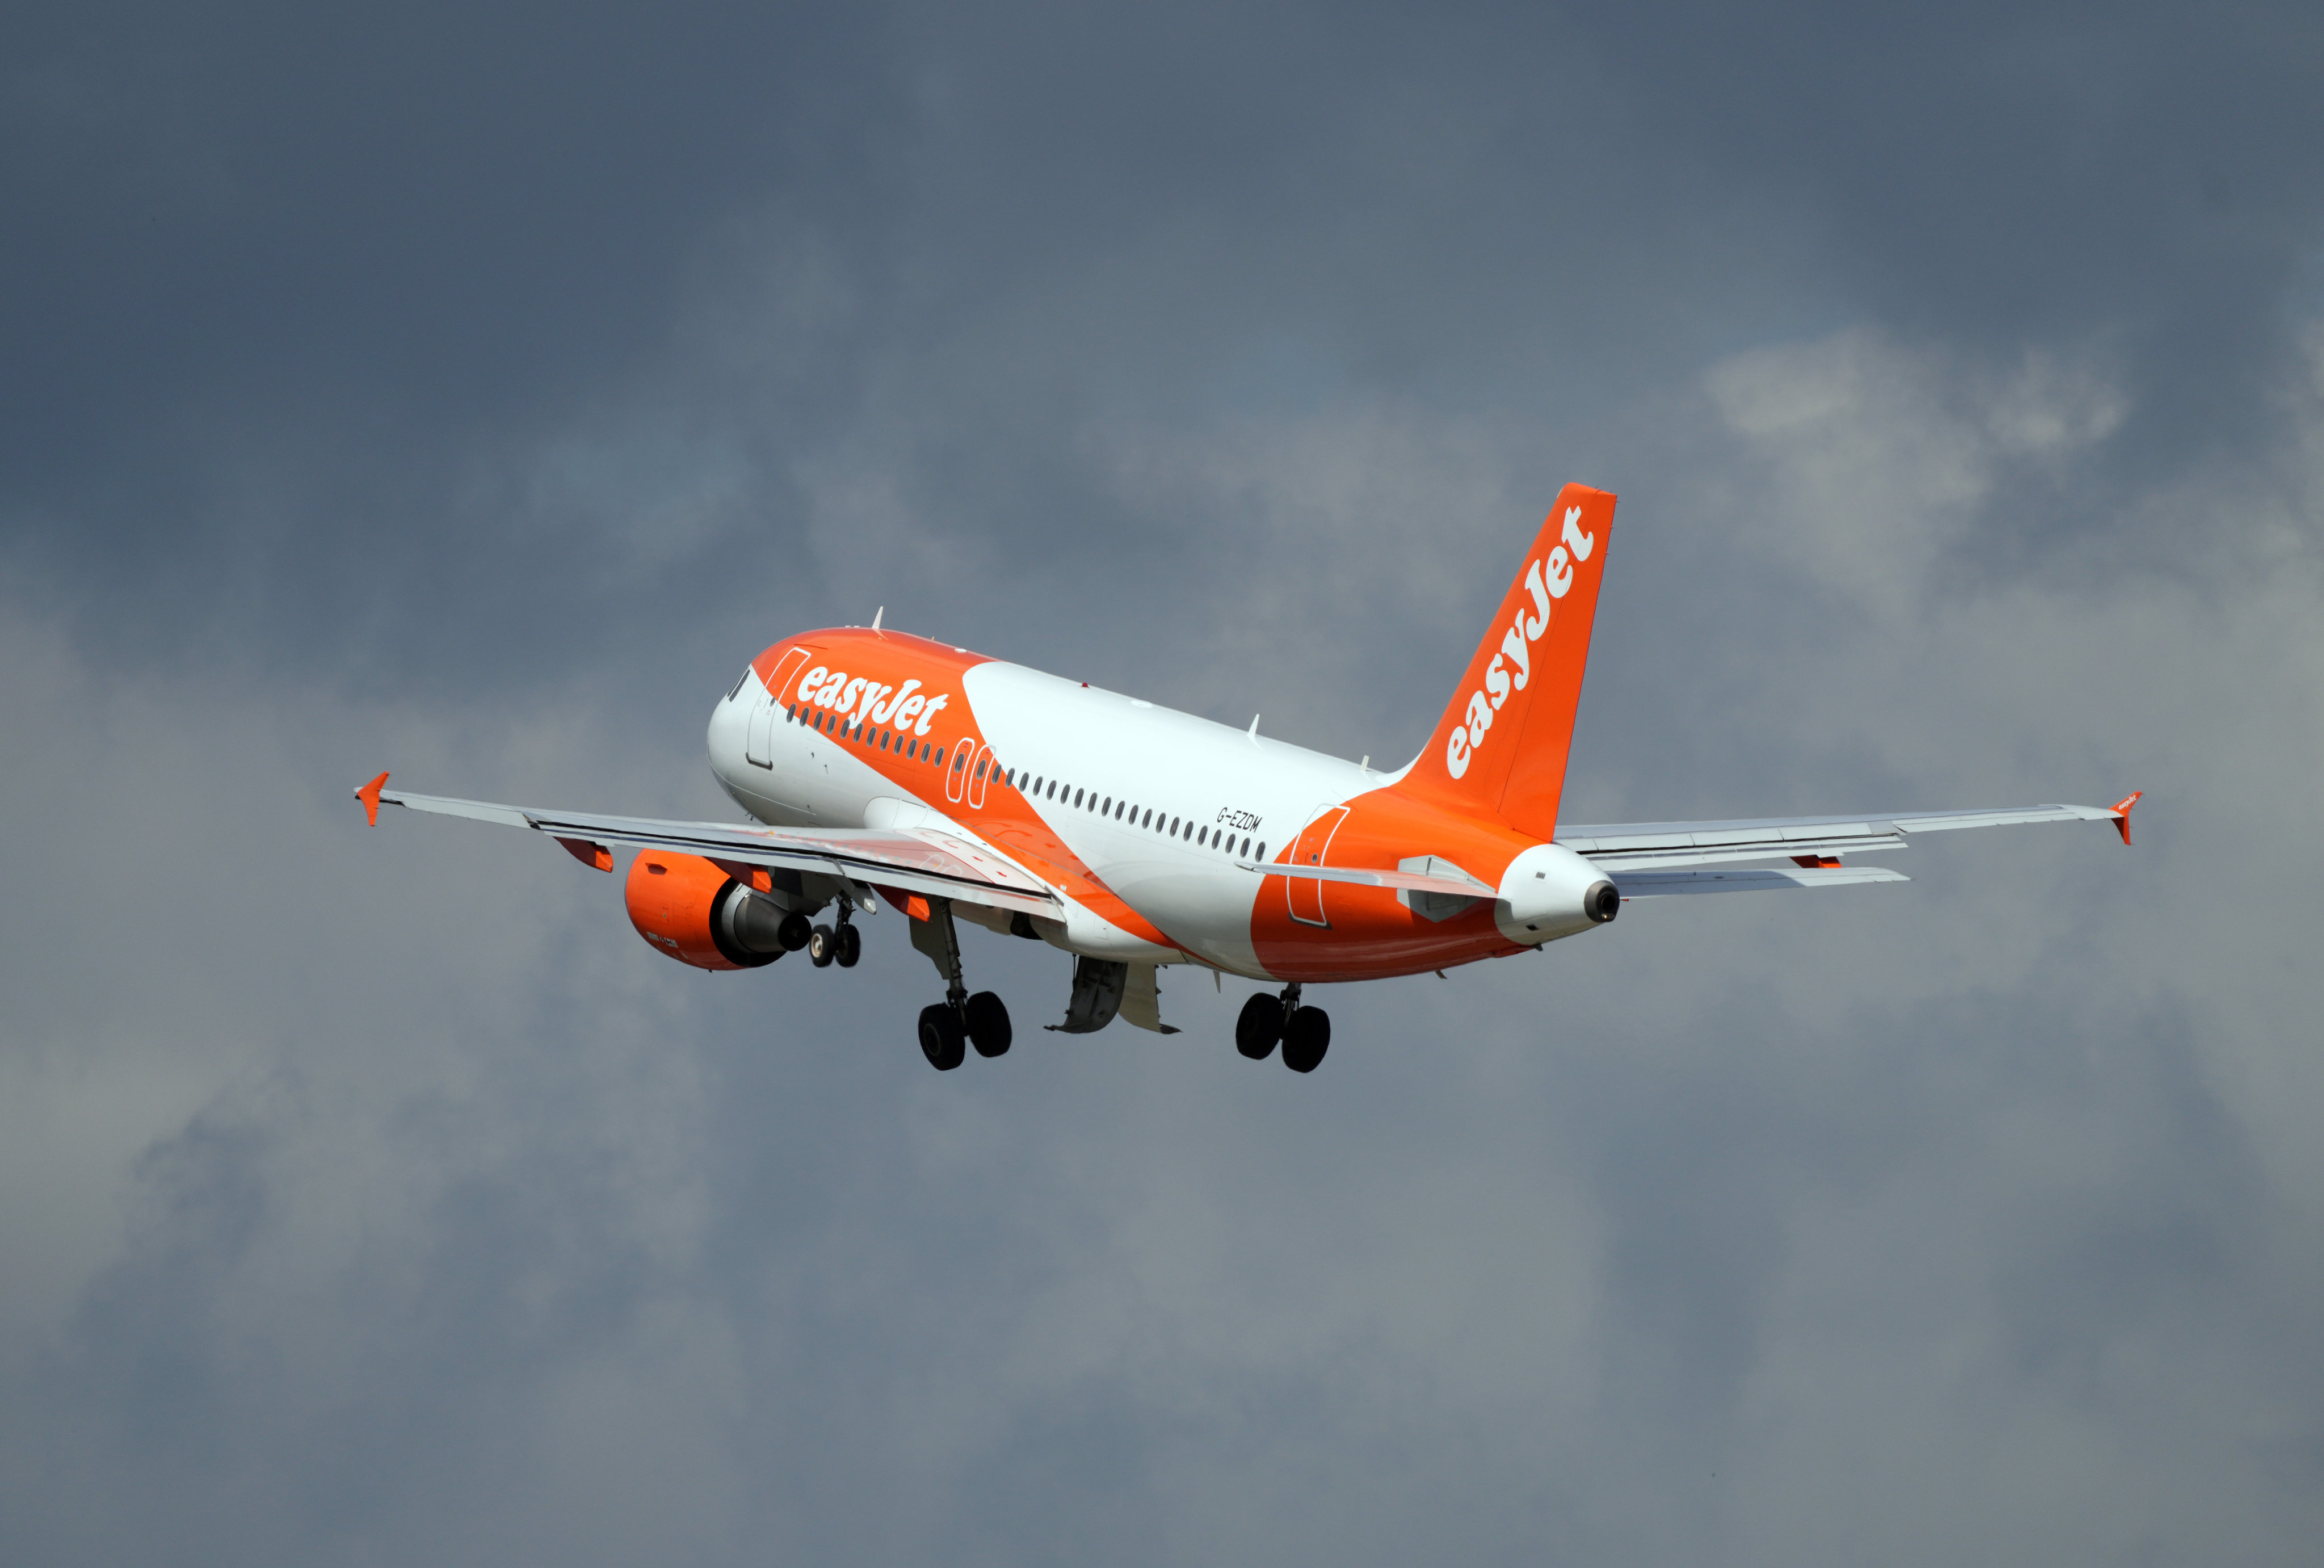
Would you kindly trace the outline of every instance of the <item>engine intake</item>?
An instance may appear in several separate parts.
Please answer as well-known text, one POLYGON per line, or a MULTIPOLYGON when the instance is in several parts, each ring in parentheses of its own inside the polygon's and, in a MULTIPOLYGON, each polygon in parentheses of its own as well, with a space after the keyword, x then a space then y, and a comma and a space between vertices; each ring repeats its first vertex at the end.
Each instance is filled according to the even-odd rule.
POLYGON ((663 955, 703 970, 750 969, 771 964, 797 944, 786 942, 785 922, 794 919, 781 906, 703 857, 648 849, 632 862, 624 888, 625 907, 639 935, 663 955))

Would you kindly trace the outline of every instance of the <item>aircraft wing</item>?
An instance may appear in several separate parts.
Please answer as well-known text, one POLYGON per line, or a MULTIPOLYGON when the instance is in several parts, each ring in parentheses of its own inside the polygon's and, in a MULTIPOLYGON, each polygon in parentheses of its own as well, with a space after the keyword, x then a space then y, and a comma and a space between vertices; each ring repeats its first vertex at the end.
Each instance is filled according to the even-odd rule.
POLYGON ((385 790, 384 775, 356 791, 375 823, 379 805, 533 830, 554 838, 576 857, 610 872, 613 862, 607 844, 628 844, 697 855, 724 864, 812 872, 845 881, 860 899, 870 883, 927 896, 964 899, 1014 911, 1056 917, 1062 901, 1047 884, 972 839, 931 829, 807 829, 655 819, 549 810, 385 790))
POLYGON ((2108 808, 2061 804, 2028 807, 1699 822, 1561 826, 1554 841, 1607 870, 1627 898, 1670 893, 1831 886, 1908 880, 1891 871, 1840 866, 1840 855, 1867 850, 1906 847, 1912 835, 1978 827, 2066 821, 2112 822, 2127 845, 2129 812, 2141 797, 2135 792, 2108 808), (1779 868, 1712 873, 1679 870, 1779 857, 1792 859, 1800 869, 1779 868))

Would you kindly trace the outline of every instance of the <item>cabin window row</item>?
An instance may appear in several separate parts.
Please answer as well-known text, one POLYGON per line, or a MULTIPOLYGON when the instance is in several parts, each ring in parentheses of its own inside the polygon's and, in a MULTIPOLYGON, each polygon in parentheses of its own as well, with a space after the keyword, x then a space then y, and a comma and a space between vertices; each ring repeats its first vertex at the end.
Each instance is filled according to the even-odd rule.
POLYGON ((944 766, 947 749, 939 742, 915 739, 907 732, 879 729, 860 722, 849 724, 836 715, 796 704, 786 706, 786 722, 800 724, 841 739, 858 741, 868 747, 896 753, 908 760, 923 761, 938 767, 944 766))
MULTIPOLYGON (((1204 847, 1253 859, 1254 840, 1244 836, 1238 844, 1236 835, 1108 797, 1041 776, 1022 780, 1010 770, 1005 779, 1029 798, 1059 800, 1062 805, 1088 811, 1145 831, 1153 831, 1204 847)), ((1265 861, 1267 850, 1265 842, 1258 842, 1255 859, 1265 861)))
MULTIPOLYGON (((994 772, 1029 799, 1063 799, 1064 804, 1140 828, 1250 860, 1265 861, 1268 851, 1264 841, 1255 841, 1212 827, 1068 785, 1052 778, 1037 777, 1021 781, 1015 770, 1001 770, 990 758, 979 761, 974 776, 982 779, 994 772)), ((916 740, 906 733, 871 728, 862 722, 849 724, 835 715, 795 704, 786 706, 787 722, 806 724, 818 731, 942 768, 946 749, 937 742, 916 740)))

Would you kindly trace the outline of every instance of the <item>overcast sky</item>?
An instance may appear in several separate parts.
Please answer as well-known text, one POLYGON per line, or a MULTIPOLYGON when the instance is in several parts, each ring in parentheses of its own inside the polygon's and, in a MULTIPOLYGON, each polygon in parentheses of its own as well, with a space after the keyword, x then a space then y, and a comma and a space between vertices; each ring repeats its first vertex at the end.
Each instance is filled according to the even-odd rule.
POLYGON ((2324 1524, 2324 1047, 2315 894, 2324 866, 2324 14, 2310 7, 426 7, 16 5, 0 70, 0 1558, 13 1563, 2308 1563, 2324 1524), (656 957, 627 927, 617 883, 520 835, 398 816, 364 830, 354 783, 639 813, 724 816, 700 749, 710 707, 752 653, 790 632, 872 618, 1337 752, 1400 764, 1427 733, 1550 499, 1570 479, 1621 495, 1566 806, 1590 821, 2145 798, 2129 852, 2098 824, 1931 838, 1891 859, 1909 887, 1634 904, 1611 928, 1446 977, 1327 990, 1333 1052, 1307 1079, 1230 1048, 1244 985, 1165 973, 1171 1036, 1058 1037, 1069 960, 969 931, 969 977, 1010 999, 1020 1045, 939 1077, 910 1035, 937 982, 891 913, 870 920, 861 968, 706 976, 656 957))

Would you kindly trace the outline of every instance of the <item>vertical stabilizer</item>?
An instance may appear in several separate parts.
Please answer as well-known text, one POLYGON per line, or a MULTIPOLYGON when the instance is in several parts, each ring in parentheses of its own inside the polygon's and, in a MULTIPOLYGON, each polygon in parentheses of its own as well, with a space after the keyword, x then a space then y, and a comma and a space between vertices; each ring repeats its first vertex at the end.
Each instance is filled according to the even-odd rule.
POLYGON ((1530 548, 1434 734, 1399 789, 1429 798, 1467 816, 1498 818, 1521 832, 1546 840, 1553 836, 1616 500, 1611 493, 1568 484, 1530 548))

